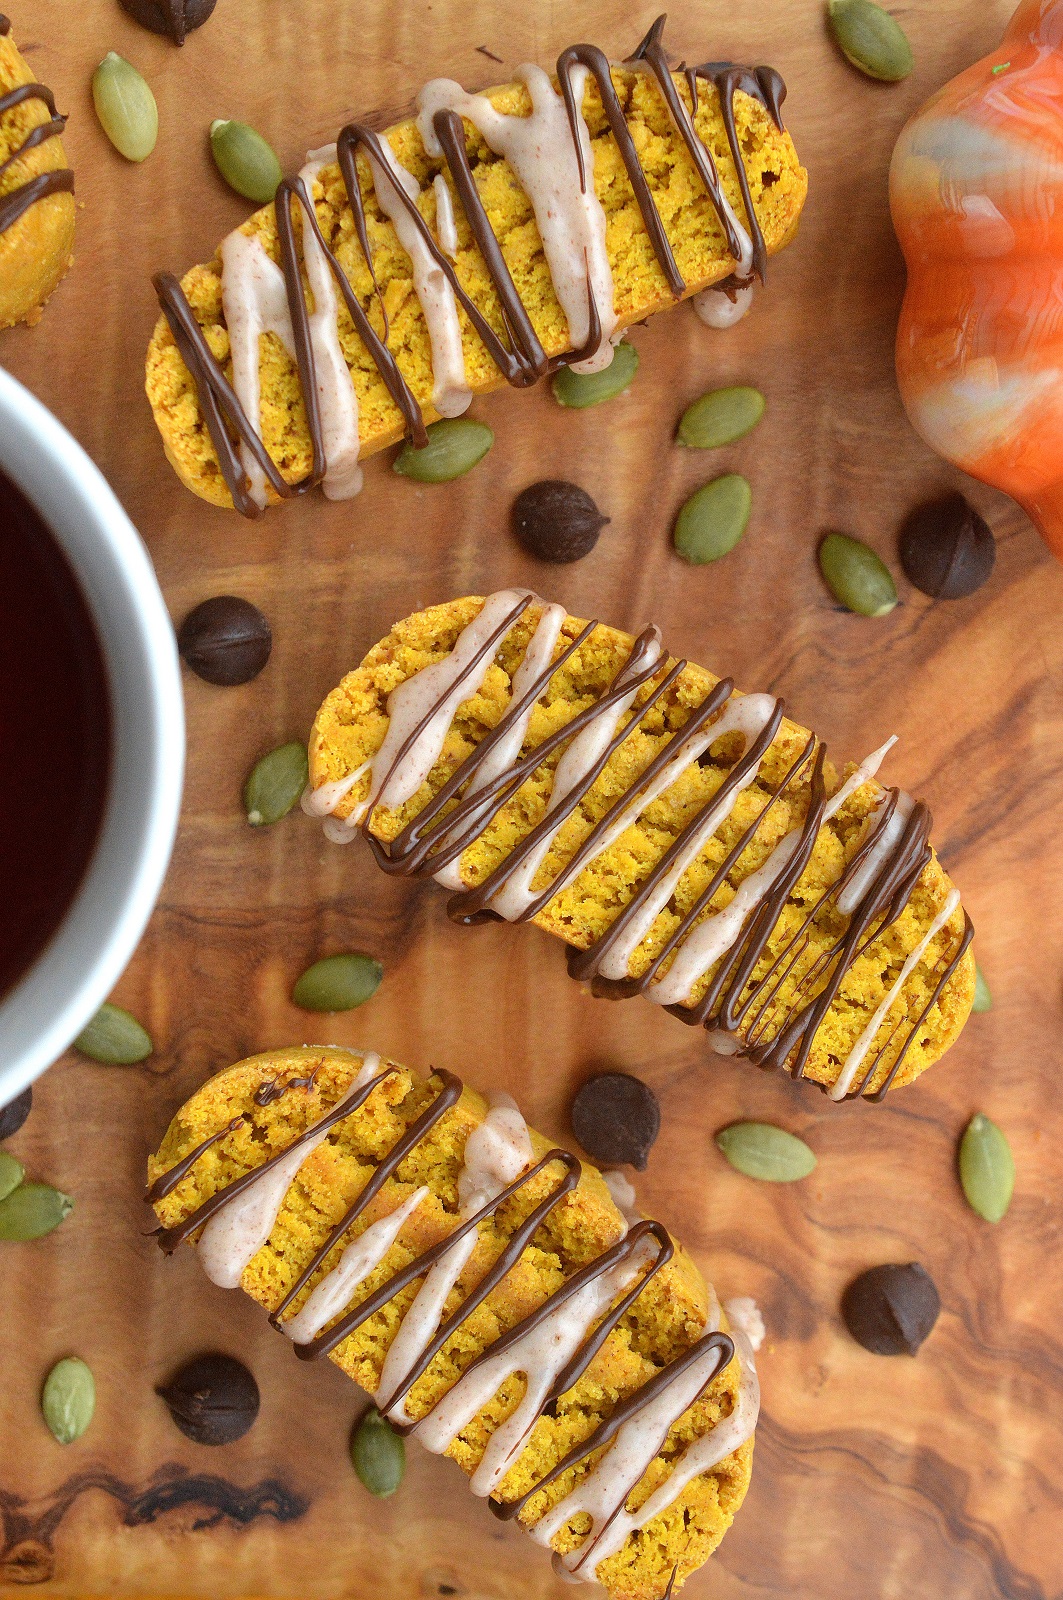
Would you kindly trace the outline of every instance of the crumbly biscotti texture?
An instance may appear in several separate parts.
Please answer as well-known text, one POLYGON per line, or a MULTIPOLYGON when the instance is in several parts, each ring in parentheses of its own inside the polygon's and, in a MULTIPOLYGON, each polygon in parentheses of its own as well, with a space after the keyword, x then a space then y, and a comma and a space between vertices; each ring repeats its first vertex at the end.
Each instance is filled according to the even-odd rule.
MULTIPOLYGON (((0 330, 23 321, 31 325, 38 321, 44 305, 70 265, 75 221, 75 204, 72 194, 60 193, 38 200, 9 228, 0 233, 0 330)), ((0 198, 40 174, 68 166, 62 141, 52 137, 17 160, 0 177, 0 198)), ((7 160, 35 128, 51 119, 45 103, 31 98, 0 116, 0 165, 7 160)), ((0 36, 0 96, 36 78, 19 52, 11 36, 0 36)))
MULTIPOLYGON (((615 67, 611 73, 678 264, 691 294, 728 276, 733 266, 714 207, 651 77, 632 68, 615 67)), ((646 232, 618 149, 607 127, 597 87, 589 78, 583 106, 592 137, 595 188, 607 217, 607 244, 621 326, 628 326, 674 303, 646 232)), ((466 122, 466 141, 477 187, 517 288, 548 357, 569 350, 566 319, 555 296, 531 205, 509 167, 466 122)), ((169 459, 186 485, 214 505, 231 506, 195 389, 164 317, 160 317, 148 352, 146 389, 169 459)), ((376 200, 363 154, 357 159, 374 262, 389 320, 388 344, 428 422, 434 419, 430 341, 414 288, 410 261, 376 200)), ((808 181, 788 134, 780 133, 760 103, 740 92, 735 97, 736 120, 755 209, 770 253, 778 252, 794 236, 808 181)), ((311 467, 311 447, 295 365, 274 334, 262 339, 262 435, 284 478, 297 482, 311 467)), ((324 166, 313 190, 319 223, 378 334, 384 335, 384 320, 357 237, 338 165, 324 166)), ((361 456, 367 456, 402 438, 403 421, 344 306, 340 309, 340 339, 358 398, 361 456)), ((181 282, 215 356, 229 372, 229 343, 222 308, 220 256, 187 272, 181 282)), ((459 246, 455 265, 463 287, 501 337, 504 333, 499 303, 451 183, 459 246)), ((694 126, 714 157, 726 195, 741 219, 743 204, 714 87, 702 83, 694 126)), ((446 166, 427 157, 415 122, 409 119, 386 132, 396 156, 422 186, 418 204, 429 226, 435 227, 434 175, 446 166)), ((501 387, 505 381, 461 310, 467 382, 477 395, 501 387)), ((251 217, 242 231, 259 235, 271 258, 280 260, 274 209, 270 204, 251 217)), ((530 111, 529 93, 521 83, 485 91, 495 107, 511 115, 530 111)), ((685 78, 675 81, 689 104, 685 78)))
MULTIPOLYGON (((310 737, 310 775, 313 786, 348 774, 380 748, 388 725, 386 699, 396 685, 447 653, 484 601, 466 596, 402 619, 322 703, 310 737)), ((533 920, 577 949, 587 949, 601 936, 693 815, 716 792, 741 748, 736 735, 714 744, 708 765, 694 764, 533 920)), ((836 1082, 845 1059, 953 887, 934 856, 900 917, 855 961, 817 1035, 804 1075, 827 1087, 836 1082)), ((555 877, 611 803, 628 788, 719 679, 695 664, 687 665, 671 690, 613 755, 598 781, 564 825, 532 885, 542 889, 555 877)), ((501 717, 511 698, 511 682, 542 609, 533 604, 503 642, 478 694, 460 705, 439 760, 416 795, 402 808, 376 807, 371 831, 383 841, 394 839, 501 717)), ((751 786, 679 884, 671 906, 661 912, 629 968, 633 977, 644 972, 804 748, 809 732, 785 719, 751 786)), ((750 982, 767 970, 826 886, 836 882, 860 843, 863 824, 884 793, 879 783, 869 782, 860 787, 820 832, 815 848, 750 982)), ((628 657, 634 640, 619 630, 600 625, 558 674, 533 712, 524 749, 529 750, 600 697, 628 657)), ((459 860, 466 887, 480 884, 544 815, 560 750, 536 770, 459 860)), ((969 949, 906 1055, 892 1087, 910 1083, 955 1041, 969 1014, 974 992, 974 955, 969 949)), ((807 813, 810 777, 807 773, 774 806, 711 903, 711 911, 723 909, 738 886, 807 813)), ((880 1040, 905 1012, 917 1016, 936 987, 935 965, 964 932, 961 907, 931 943, 885 1022, 880 1040)), ((829 905, 812 925, 805 953, 777 992, 772 1015, 781 1018, 800 978, 844 930, 847 921, 829 905)), ((885 1080, 905 1032, 899 1029, 866 1087, 871 1093, 885 1080)), ((348 815, 369 791, 367 774, 336 808, 339 817, 348 815)), ((568 617, 555 656, 583 630, 584 620, 568 617)), ((708 987, 711 972, 694 987, 688 1002, 694 1005, 708 987)))
MULTIPOLYGON (((363 1058, 344 1049, 303 1047, 255 1056, 211 1078, 177 1113, 148 1169, 151 1182, 241 1112, 254 1118, 204 1154, 186 1178, 155 1209, 163 1225, 175 1225, 215 1193, 281 1151, 349 1089, 363 1058), (263 1081, 307 1076, 315 1071, 313 1092, 294 1090, 263 1109, 251 1097, 263 1081)), ((709 1299, 703 1277, 679 1245, 672 1260, 651 1280, 578 1381, 557 1403, 557 1417, 541 1417, 523 1453, 500 1486, 497 1498, 515 1500, 629 1395, 703 1335, 709 1299)), ((243 1290, 272 1311, 402 1134, 438 1092, 439 1085, 401 1069, 377 1088, 361 1108, 338 1124, 301 1167, 267 1243, 242 1276, 243 1290)), ((550 1214, 513 1270, 451 1338, 410 1393, 409 1414, 423 1417, 481 1352, 623 1234, 624 1223, 597 1169, 584 1161, 580 1183, 550 1214)), ((677 1563, 676 1587, 711 1554, 727 1530, 749 1484, 753 1443, 751 1439, 712 1470, 691 1482, 670 1507, 598 1568, 598 1576, 615 1600, 660 1600, 677 1563)), ((388 1180, 352 1231, 353 1238, 425 1184, 432 1194, 410 1217, 388 1255, 356 1295, 364 1300, 412 1259, 447 1237, 457 1227, 457 1187, 466 1139, 488 1110, 482 1096, 468 1088, 388 1180)), ((641 1505, 666 1476, 673 1456, 732 1412, 738 1393, 739 1363, 737 1356, 679 1421, 627 1504, 641 1505)), ((368 1392, 375 1392, 387 1350, 418 1287, 419 1279, 338 1346, 331 1358, 368 1392)), ((451 1313, 489 1268, 507 1239, 557 1182, 549 1168, 480 1227, 478 1246, 445 1307, 451 1313)), ((507 1382, 446 1451, 471 1476, 493 1430, 515 1410, 525 1390, 522 1378, 507 1382)), ((593 1460, 579 1464, 529 1503, 520 1520, 530 1526, 571 1489, 593 1460)), ((553 1542, 564 1553, 580 1544, 580 1532, 568 1524, 553 1542)), ((540 1160, 552 1143, 532 1129, 533 1159, 540 1160)), ((320 1268, 319 1277, 337 1265, 341 1244, 320 1268)))

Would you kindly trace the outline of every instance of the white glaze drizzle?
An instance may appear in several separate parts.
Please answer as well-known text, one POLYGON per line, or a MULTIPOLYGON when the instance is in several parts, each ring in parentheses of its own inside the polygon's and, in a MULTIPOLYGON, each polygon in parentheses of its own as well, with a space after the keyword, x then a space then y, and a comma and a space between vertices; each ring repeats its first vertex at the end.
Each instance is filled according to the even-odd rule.
POLYGON ((452 261, 456 260, 459 244, 452 196, 444 174, 440 171, 433 180, 433 189, 436 206, 436 239, 441 250, 452 261))
MULTIPOLYGON (((687 844, 668 873, 651 893, 607 951, 597 969, 604 978, 621 979, 627 975, 631 957, 649 933, 658 915, 668 903, 685 872, 701 854, 706 843, 729 818, 742 795, 757 782, 757 768, 752 768, 745 784, 725 791, 721 800, 708 806, 687 844)), ((766 727, 775 711, 776 701, 769 695, 734 697, 710 726, 711 742, 732 732, 742 733, 747 750, 766 727)))
MULTIPOLYGON (((661 1005, 684 1003, 697 983, 722 955, 732 948, 751 914, 768 894, 797 849, 801 836, 801 828, 795 828, 785 835, 763 863, 742 882, 727 905, 692 928, 678 949, 668 970, 648 988, 648 996, 661 1005)), ((859 787, 873 777, 885 755, 896 740, 891 738, 865 760, 826 803, 821 826, 830 820, 859 787)), ((722 1054, 732 1054, 738 1051, 713 1046, 722 1054)))
POLYGON ((902 791, 898 793, 897 800, 892 814, 887 821, 882 822, 888 797, 884 796, 867 820, 867 824, 857 845, 858 849, 874 834, 874 841, 866 856, 837 896, 836 903, 838 912, 847 916, 852 914, 868 892, 880 870, 901 840, 906 825, 914 808, 913 798, 902 791))
MULTIPOLYGON (((210 1218, 203 1229, 196 1249, 202 1268, 213 1282, 224 1288, 239 1287, 244 1270, 269 1237, 290 1188, 301 1166, 329 1135, 327 1129, 292 1150, 210 1218)), ((380 1056, 373 1051, 364 1055, 362 1067, 341 1103, 351 1100, 380 1070, 380 1056)), ((323 1108, 319 1120, 329 1114, 329 1108, 323 1108)))
POLYGON ((511 1416, 494 1430, 471 1480, 472 1492, 482 1497, 491 1494, 525 1448, 555 1381, 585 1341, 592 1327, 656 1254, 652 1242, 640 1240, 627 1260, 591 1280, 496 1357, 482 1361, 454 1385, 415 1430, 419 1440, 433 1453, 442 1453, 511 1375, 524 1374, 526 1383, 525 1394, 511 1416))
POLYGON ((508 162, 532 206, 555 292, 566 317, 571 347, 581 349, 589 337, 588 282, 603 335, 598 351, 573 367, 577 373, 600 371, 611 363, 618 319, 614 306, 614 286, 606 245, 606 218, 593 184, 593 153, 582 107, 588 69, 579 64, 571 70, 571 84, 578 113, 576 121, 587 179, 585 192, 581 189, 578 159, 564 101, 541 67, 524 63, 514 76, 528 88, 533 108, 527 117, 498 112, 485 95, 468 94, 456 81, 440 78, 427 83, 418 98, 418 126, 428 154, 439 159, 443 153, 431 122, 439 110, 453 110, 476 127, 490 148, 508 162))
POLYGON ((469 408, 473 393, 466 380, 461 327, 454 290, 426 243, 423 234, 399 198, 399 188, 416 203, 421 188, 412 174, 400 164, 385 136, 379 141, 387 169, 370 152, 366 154, 380 208, 391 221, 398 239, 412 261, 414 287, 429 334, 433 375, 432 405, 442 417, 455 417, 469 408))
MULTIPOLYGON (((720 206, 725 218, 730 224, 739 242, 740 252, 734 268, 734 276, 741 281, 752 277, 754 252, 752 239, 748 230, 739 219, 728 199, 721 181, 717 185, 720 206)), ((690 109, 680 95, 678 99, 679 118, 675 114, 673 108, 669 105, 669 113, 681 136, 697 142, 700 137, 696 131, 690 109)), ((645 72, 653 71, 646 63, 635 62, 631 64, 645 72)), ((711 150, 708 154, 709 161, 714 164, 711 150)))
POLYGON ((383 1261, 405 1223, 430 1192, 428 1186, 421 1186, 393 1211, 370 1225, 345 1248, 338 1264, 317 1285, 300 1311, 282 1324, 282 1331, 296 1344, 310 1343, 329 1321, 348 1305, 356 1290, 383 1261))
POLYGON ((597 1567, 622 1547, 630 1535, 664 1513, 691 1480, 711 1470, 752 1436, 759 1415, 760 1395, 753 1351, 746 1337, 737 1327, 732 1335, 741 1368, 738 1394, 732 1414, 688 1446, 673 1466, 671 1474, 635 1512, 625 1510, 627 1496, 646 1471, 675 1422, 696 1397, 712 1367, 712 1351, 620 1429, 610 1450, 596 1467, 531 1530, 532 1537, 547 1542, 539 1533, 549 1521, 553 1532, 579 1511, 588 1511, 593 1517, 592 1529, 582 1544, 562 1560, 577 1575, 593 1582, 597 1567), (650 1454, 646 1454, 653 1439, 660 1440, 650 1454), (676 1409, 679 1398, 686 1397, 682 1409, 676 1409))
MULTIPOLYGON (((510 1184, 531 1162, 533 1154, 529 1130, 515 1102, 505 1093, 493 1093, 485 1119, 470 1134, 465 1147, 463 1168, 458 1180, 459 1218, 467 1220, 510 1184)), ((404 1397, 390 1406, 388 1397, 399 1392, 439 1326, 447 1298, 477 1246, 476 1230, 455 1243, 431 1268, 402 1321, 385 1359, 377 1389, 379 1407, 397 1423, 409 1423, 404 1397)))
POLYGON ((618 1169, 605 1171, 601 1174, 612 1199, 629 1227, 644 1219, 637 1209, 637 1198, 635 1189, 625 1174, 618 1169))
MULTIPOLYGON (((550 663, 567 614, 565 606, 550 604, 544 608, 521 663, 512 679, 510 705, 501 719, 507 730, 476 770, 465 793, 466 798, 483 787, 516 763, 519 758, 535 706, 531 704, 521 715, 510 715, 510 710, 515 707, 550 663)), ((435 874, 436 882, 459 891, 463 884, 459 858, 435 874)), ((471 815, 462 824, 463 831, 475 824, 471 815)))
MULTIPOLYGON (((309 324, 326 467, 322 488, 329 499, 349 499, 361 489, 362 472, 358 462, 358 406, 353 381, 339 342, 336 285, 315 231, 305 220, 314 181, 330 150, 312 152, 300 174, 298 202, 304 214, 303 259, 313 298, 309 324)), ((223 310, 229 334, 234 389, 253 427, 261 435, 260 341, 264 334, 274 333, 294 360, 296 347, 283 272, 267 253, 258 236, 236 230, 221 245, 223 310)), ((241 460, 247 474, 253 499, 263 508, 267 505, 266 474, 245 444, 240 444, 241 460)))
POLYGON ((729 1298, 723 1305, 731 1330, 741 1332, 748 1340, 754 1352, 759 1351, 766 1335, 766 1331, 763 1316, 754 1298, 746 1296, 729 1298))
POLYGON ((832 1101, 840 1101, 845 1097, 882 1023, 929 945, 961 904, 959 890, 953 889, 948 896, 943 907, 905 961, 897 978, 881 1002, 846 1058, 837 1080, 828 1092, 832 1101))
POLYGON ((750 282, 729 290, 714 285, 695 294, 691 302, 698 317, 706 326, 718 330, 725 330, 736 325, 746 316, 751 309, 754 297, 754 284, 750 282))

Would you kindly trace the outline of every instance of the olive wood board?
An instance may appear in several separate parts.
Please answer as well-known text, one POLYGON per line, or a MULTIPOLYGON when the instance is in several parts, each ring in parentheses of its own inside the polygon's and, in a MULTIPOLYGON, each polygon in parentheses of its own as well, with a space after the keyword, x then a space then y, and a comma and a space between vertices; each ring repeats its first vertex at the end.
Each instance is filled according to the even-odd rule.
POLYGON ((181 51, 134 25, 114 0, 9 0, 17 38, 66 111, 79 205, 76 263, 37 327, 0 335, 0 360, 49 404, 102 466, 148 543, 175 621, 203 597, 232 591, 260 604, 275 629, 273 661, 251 686, 225 691, 186 677, 190 762, 179 838, 159 909, 115 997, 146 1023, 158 1048, 142 1068, 105 1068, 68 1054, 37 1087, 34 1115, 10 1146, 35 1174, 76 1196, 73 1217, 41 1243, 1 1247, 0 1593, 301 1600, 544 1600, 569 1594, 542 1553, 472 1498, 457 1467, 412 1448, 403 1489, 374 1502, 352 1476, 346 1437, 365 1400, 330 1363, 301 1364, 249 1300, 210 1285, 187 1250, 166 1261, 146 1235, 143 1164, 181 1101, 213 1071, 255 1051, 304 1041, 363 1045, 513 1092, 535 1125, 565 1141, 573 1089, 604 1065, 639 1073, 661 1097, 663 1132, 636 1186, 641 1205, 687 1242, 723 1295, 754 1294, 770 1329, 760 1362, 765 1396, 749 1497, 718 1555, 686 1588, 691 1600, 997 1600, 1044 1600, 1063 1591, 1062 1111, 1057 1086, 1061 1045, 1063 574, 1015 506, 936 461, 907 425, 894 384, 891 346, 905 276, 888 217, 885 176, 896 133, 927 95, 998 40, 1009 0, 907 0, 892 7, 912 37, 917 69, 900 87, 868 83, 840 58, 824 31, 820 0, 673 0, 666 41, 677 58, 770 61, 788 80, 787 120, 811 177, 805 220, 745 323, 719 335, 683 307, 632 333, 642 364, 627 396, 582 414, 561 411, 546 388, 476 401, 497 442, 480 468, 449 487, 418 486, 373 460, 360 499, 332 505, 316 493, 250 523, 195 500, 167 467, 142 390, 142 358, 157 313, 149 274, 202 261, 249 210, 213 173, 205 138, 212 117, 239 116, 269 136, 289 169, 355 113, 401 114, 430 74, 484 87, 583 38, 623 56, 656 15, 653 3, 482 0, 226 0, 181 51), (440 890, 380 875, 362 845, 337 850, 301 815, 256 832, 242 818, 240 784, 258 754, 306 732, 321 697, 395 619, 428 603, 518 583, 631 630, 656 619, 671 650, 776 694, 845 761, 901 735, 884 773, 932 804, 942 858, 963 890, 994 999, 941 1066, 882 1106, 829 1104, 817 1091, 711 1055, 704 1038, 646 1003, 597 1002, 567 978, 562 948, 533 928, 450 926, 440 890), (858 534, 894 561, 896 530, 910 505, 962 484, 1000 539, 996 575, 968 601, 934 604, 902 582, 902 605, 874 622, 837 610, 817 575, 815 546, 830 527, 858 534), (842 1288, 867 1265, 915 1259, 931 1270, 944 1301, 940 1322, 916 1360, 870 1356, 848 1337, 837 1311, 842 1288), (244 1357, 263 1389, 261 1418, 241 1443, 211 1451, 183 1439, 153 1391, 187 1357, 215 1347, 244 1357), (595 552, 577 565, 550 569, 523 557, 507 528, 512 497, 542 475, 575 478, 612 518, 595 552), (755 510, 742 544, 716 566, 691 570, 674 557, 668 529, 686 494, 727 468, 751 477, 755 510), (151 159, 132 168, 108 146, 90 111, 90 71, 110 47, 145 70, 159 99, 162 135, 151 159), (1011 1213, 994 1228, 966 1209, 955 1176, 955 1143, 977 1108, 1006 1128, 1019 1170, 1011 1213), (809 1140, 820 1165, 802 1184, 758 1185, 728 1168, 712 1134, 738 1117, 777 1121, 809 1140), (292 1008, 291 982, 319 954, 365 948, 385 962, 383 986, 359 1013, 323 1019, 292 1008), (705 455, 671 443, 679 412, 707 388, 754 382, 769 399, 765 421, 733 449, 705 455), (44 1372, 69 1352, 92 1364, 100 1397, 91 1431, 65 1449, 47 1435, 36 1404, 44 1372))

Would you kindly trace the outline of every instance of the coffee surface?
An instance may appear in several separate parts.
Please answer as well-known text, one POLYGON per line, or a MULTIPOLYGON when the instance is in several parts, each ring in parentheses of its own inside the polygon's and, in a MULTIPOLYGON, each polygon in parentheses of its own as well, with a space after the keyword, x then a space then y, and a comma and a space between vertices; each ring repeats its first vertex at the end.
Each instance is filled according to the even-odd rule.
POLYGON ((4 995, 45 947, 64 917, 88 868, 100 831, 110 766, 111 726, 106 670, 92 619, 72 569, 41 517, 12 482, 0 473, 0 905, 0 996, 4 995))

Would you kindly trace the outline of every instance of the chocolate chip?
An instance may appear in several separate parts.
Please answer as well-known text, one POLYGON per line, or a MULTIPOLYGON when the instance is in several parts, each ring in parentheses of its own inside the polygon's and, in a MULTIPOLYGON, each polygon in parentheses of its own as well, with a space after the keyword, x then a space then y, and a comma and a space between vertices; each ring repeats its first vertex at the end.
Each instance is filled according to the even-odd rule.
POLYGON ((266 618, 256 606, 238 597, 225 595, 206 600, 194 608, 185 618, 178 635, 179 650, 186 663, 198 676, 215 685, 234 686, 249 682, 261 672, 269 660, 272 642, 270 626, 266 618))
POLYGON ((256 1419, 260 1404, 259 1390, 255 1378, 241 1362, 227 1355, 211 1353, 196 1358, 178 1371, 167 1385, 155 1390, 165 1401, 178 1428, 192 1441, 206 1445, 218 1445, 232 1442, 245 1435, 256 1419))
POLYGON ((514 502, 512 517, 515 536, 528 552, 541 560, 557 564, 571 563, 587 555, 597 542, 601 529, 611 520, 600 512, 592 498, 580 486, 561 480, 543 480, 524 489, 514 502))
POLYGON ((579 1090, 573 1102, 571 1113, 572 1126, 579 1143, 598 1161, 608 1164, 629 1163, 642 1172, 660 1128, 660 1109, 654 1092, 641 1080, 627 1073, 607 1072, 592 1077, 579 1090))
POLYGON ((4 1140, 15 1134, 24 1124, 30 1112, 32 1104, 32 1088, 28 1087, 7 1104, 0 1108, 0 1140, 4 1140))
POLYGON ((187 33, 199 27, 207 21, 215 8, 216 0, 121 0, 122 6, 135 20, 156 33, 169 35, 179 45, 183 44, 187 33))
POLYGON ((849 1285, 842 1298, 842 1314, 852 1337, 868 1351, 885 1355, 908 1354, 914 1356, 933 1328, 940 1311, 940 1299, 935 1284, 924 1268, 917 1263, 883 1265, 864 1272, 849 1285))
POLYGON ((996 556, 995 540, 990 527, 960 493, 956 492, 940 500, 921 506, 911 513, 901 531, 899 549, 901 564, 910 581, 923 592, 934 598, 963 598, 982 586, 992 574, 996 556))

